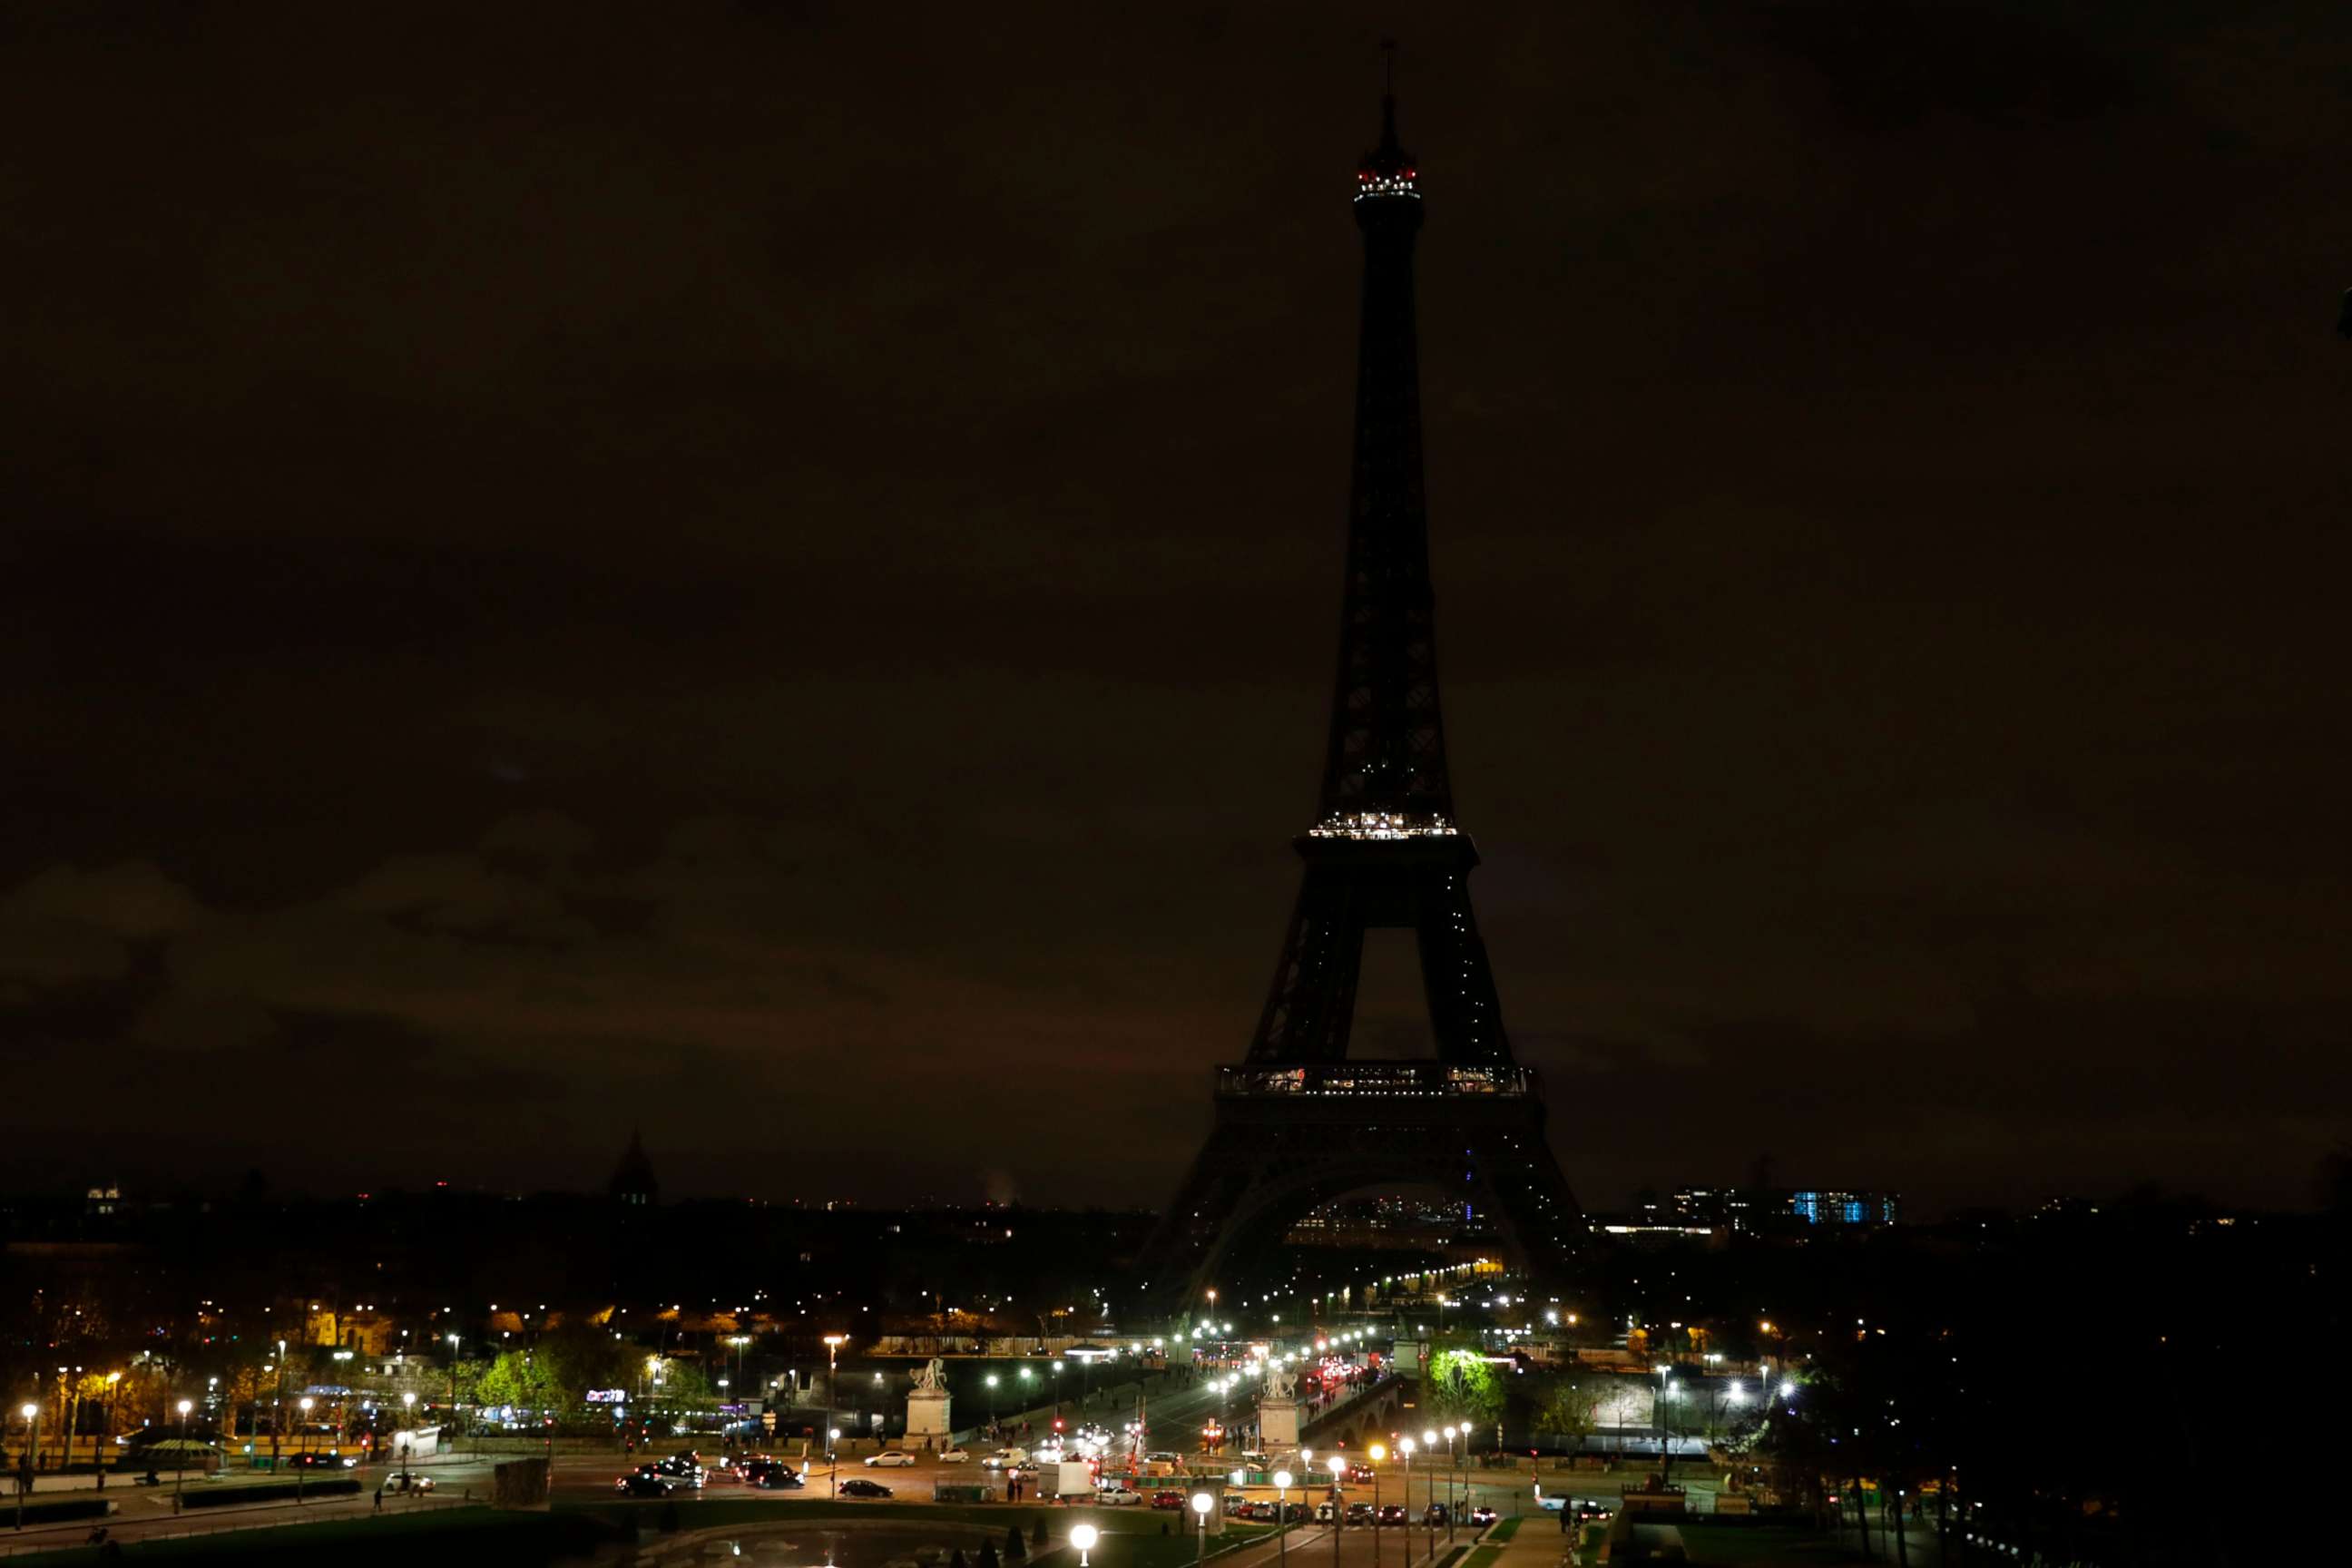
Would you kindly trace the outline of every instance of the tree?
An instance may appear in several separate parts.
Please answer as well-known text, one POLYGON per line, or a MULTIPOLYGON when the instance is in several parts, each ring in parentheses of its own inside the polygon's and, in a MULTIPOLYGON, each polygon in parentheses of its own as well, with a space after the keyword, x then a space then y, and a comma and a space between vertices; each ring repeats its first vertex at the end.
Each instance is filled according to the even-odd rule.
POLYGON ((567 1403, 564 1391, 556 1384, 551 1369, 528 1352, 502 1351, 476 1383, 475 1401, 483 1407, 510 1405, 529 1412, 558 1407, 567 1403))
POLYGON ((1471 1349, 1454 1348, 1439 1351, 1433 1355, 1423 1404, 1443 1420, 1476 1426, 1491 1424, 1503 1409, 1503 1392, 1492 1366, 1482 1354, 1471 1349))
POLYGON ((1539 1429, 1558 1436, 1571 1454, 1599 1425, 1599 1409, 1602 1395, 1600 1388, 1580 1377, 1560 1377, 1552 1383, 1538 1411, 1537 1424, 1539 1429))

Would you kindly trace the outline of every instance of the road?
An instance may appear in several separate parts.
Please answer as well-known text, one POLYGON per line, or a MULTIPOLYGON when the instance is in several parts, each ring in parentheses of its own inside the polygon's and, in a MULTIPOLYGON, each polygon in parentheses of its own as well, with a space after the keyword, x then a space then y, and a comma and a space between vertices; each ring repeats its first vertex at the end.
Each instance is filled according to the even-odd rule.
MULTIPOLYGON (((226 1504, 174 1513, 173 1489, 109 1485, 104 1493, 121 1510, 105 1521, 86 1520, 27 1527, 20 1531, 6 1527, 11 1513, 0 1508, 0 1561, 18 1552, 82 1544, 93 1527, 103 1521, 110 1538, 127 1542, 172 1536, 364 1516, 374 1510, 374 1488, 384 1473, 381 1468, 359 1471, 365 1490, 356 1496, 226 1504)), ((384 1498, 385 1513, 466 1504, 469 1489, 476 1501, 488 1496, 493 1460, 455 1458, 422 1463, 416 1468, 434 1476, 435 1491, 421 1496, 384 1498)), ((190 1490, 201 1489, 205 1483, 191 1480, 190 1490)), ((37 1497, 55 1498, 55 1491, 43 1491, 37 1497)))

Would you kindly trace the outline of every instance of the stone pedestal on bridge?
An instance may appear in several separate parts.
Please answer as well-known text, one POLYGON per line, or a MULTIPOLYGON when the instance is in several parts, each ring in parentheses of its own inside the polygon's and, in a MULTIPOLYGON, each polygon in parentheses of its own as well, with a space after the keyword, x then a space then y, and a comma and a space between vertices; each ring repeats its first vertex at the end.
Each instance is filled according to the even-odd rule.
POLYGON ((933 1438, 935 1447, 945 1447, 952 1430, 950 1420, 950 1396, 944 1389, 931 1390, 918 1388, 908 1395, 905 1441, 910 1446, 919 1445, 925 1437, 933 1438))
POLYGON ((1301 1434, 1298 1402, 1294 1398, 1268 1398, 1258 1401, 1259 1448, 1271 1457, 1286 1458, 1295 1453, 1300 1445, 1301 1434))

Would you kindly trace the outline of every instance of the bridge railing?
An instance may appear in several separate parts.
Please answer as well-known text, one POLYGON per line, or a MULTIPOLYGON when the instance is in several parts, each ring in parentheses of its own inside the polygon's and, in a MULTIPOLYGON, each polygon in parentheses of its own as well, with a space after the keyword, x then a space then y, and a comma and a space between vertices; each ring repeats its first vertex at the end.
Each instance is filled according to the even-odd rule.
POLYGON ((1282 1065, 1228 1065, 1218 1068, 1217 1096, 1233 1099, 1328 1098, 1523 1098, 1538 1092, 1535 1070, 1521 1066, 1458 1065, 1434 1061, 1342 1061, 1339 1062, 1282 1065))

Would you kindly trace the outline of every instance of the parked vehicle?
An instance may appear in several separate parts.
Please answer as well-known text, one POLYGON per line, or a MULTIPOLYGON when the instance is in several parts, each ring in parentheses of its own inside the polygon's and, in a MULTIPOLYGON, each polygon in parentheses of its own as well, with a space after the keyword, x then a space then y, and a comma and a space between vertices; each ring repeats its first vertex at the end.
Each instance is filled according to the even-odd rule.
POLYGON ((305 1452, 293 1455, 285 1461, 288 1468, 310 1470, 320 1469, 337 1470, 355 1468, 358 1462, 356 1457, 313 1452, 305 1452))
POLYGON ((747 1485, 762 1489, 796 1489, 804 1487, 803 1478, 787 1463, 769 1457, 747 1460, 741 1468, 743 1479, 747 1485))
POLYGON ((839 1492, 844 1497, 865 1499, 887 1499, 894 1495, 891 1489, 879 1483, 859 1478, 854 1478, 840 1484, 839 1492))
POLYGON ((385 1478, 383 1489, 394 1493, 419 1493, 432 1491, 435 1482, 429 1475, 404 1470, 394 1472, 385 1478))
POLYGON ((1449 1514, 1446 1505, 1441 1502, 1432 1502, 1424 1510, 1422 1522, 1430 1527, 1442 1527, 1449 1522, 1449 1514))
POLYGON ((1468 1514, 1469 1521, 1474 1526, 1483 1527, 1493 1524, 1498 1517, 1496 1510, 1485 1504, 1480 1504, 1470 1508, 1468 1514))
POLYGON ((1142 1495, 1116 1483, 1108 1487, 1098 1489, 1094 1500, 1097 1503, 1106 1506, 1127 1506, 1140 1505, 1144 1500, 1142 1495))
POLYGON ((1409 1517, 1406 1509, 1401 1504, 1384 1504, 1380 1507, 1378 1523, 1383 1527, 1409 1525, 1409 1517))
POLYGON ((1375 1522, 1374 1508, 1370 1503, 1359 1501, 1348 1504, 1346 1524, 1352 1526, 1370 1526, 1375 1522))
POLYGON ((1185 1495, 1180 1490, 1162 1489, 1153 1493, 1150 1503, 1154 1510, 1168 1511, 1182 1511, 1186 1505, 1185 1495))

